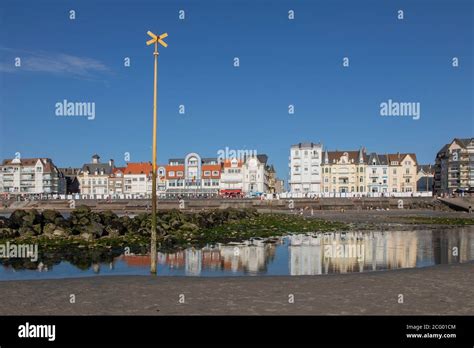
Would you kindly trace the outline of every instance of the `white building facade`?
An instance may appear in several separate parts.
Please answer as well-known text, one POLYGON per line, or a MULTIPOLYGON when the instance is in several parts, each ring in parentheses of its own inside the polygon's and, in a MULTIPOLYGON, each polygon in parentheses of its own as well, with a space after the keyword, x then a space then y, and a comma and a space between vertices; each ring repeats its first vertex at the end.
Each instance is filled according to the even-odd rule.
POLYGON ((380 193, 387 194, 389 191, 389 170, 388 155, 379 155, 375 153, 371 153, 368 157, 367 168, 366 173, 367 193, 380 193))
POLYGON ((34 158, 26 159, 17 158, 13 159, 5 159, 0 167, 0 187, 2 192, 10 194, 64 194, 66 191, 66 179, 49 158, 34 158))
POLYGON ((289 161, 290 173, 289 188, 291 193, 306 193, 319 194, 321 191, 321 182, 322 178, 321 171, 321 163, 323 146, 321 144, 309 143, 299 143, 299 144, 291 146, 290 153, 290 163, 289 161))
POLYGON ((269 168, 267 164, 268 158, 266 155, 257 155, 255 156, 249 156, 245 161, 243 165, 243 174, 242 189, 244 193, 252 195, 253 194, 265 193, 269 192, 269 168))

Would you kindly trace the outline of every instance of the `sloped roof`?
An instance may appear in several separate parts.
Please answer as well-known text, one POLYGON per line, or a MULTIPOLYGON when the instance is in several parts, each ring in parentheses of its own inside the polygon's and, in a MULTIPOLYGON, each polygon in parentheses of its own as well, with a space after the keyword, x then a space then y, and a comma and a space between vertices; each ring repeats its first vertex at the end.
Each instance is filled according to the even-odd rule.
POLYGON ((367 163, 367 157, 366 153, 362 150, 356 150, 354 151, 325 151, 323 158, 323 164, 326 159, 327 156, 328 162, 330 165, 336 161, 337 162, 340 158, 340 157, 347 153, 350 164, 353 161, 354 164, 359 163, 360 155, 361 153, 362 155, 362 161, 363 163, 367 163))
POLYGON ((388 163, 388 156, 386 155, 379 155, 374 152, 369 155, 367 162, 370 166, 371 165, 374 163, 375 160, 375 165, 387 165, 388 163))
POLYGON ((416 165, 417 163, 417 161, 416 154, 412 153, 398 153, 394 154, 389 154, 387 155, 389 160, 389 162, 396 161, 399 163, 401 163, 406 156, 410 156, 415 162, 416 165))
POLYGON ((39 161, 41 162, 44 168, 43 172, 47 172, 58 171, 58 170, 55 166, 50 158, 23 158, 19 159, 4 159, 2 165, 11 165, 30 166, 34 166, 39 161))
POLYGON ((109 163, 87 163, 89 164, 84 164, 81 170, 81 173, 88 172, 92 174, 93 174, 97 171, 99 174, 102 170, 104 173, 104 175, 110 175, 112 172, 113 166, 110 166, 109 163))
POLYGON ((418 170, 419 172, 422 171, 425 173, 430 174, 434 174, 435 170, 435 169, 434 165, 430 164, 426 164, 428 165, 418 165, 418 170))
POLYGON ((144 174, 148 175, 148 174, 152 173, 153 169, 152 164, 149 162, 130 162, 126 164, 128 165, 127 166, 124 171, 124 174, 136 174, 134 175, 140 174, 144 174))

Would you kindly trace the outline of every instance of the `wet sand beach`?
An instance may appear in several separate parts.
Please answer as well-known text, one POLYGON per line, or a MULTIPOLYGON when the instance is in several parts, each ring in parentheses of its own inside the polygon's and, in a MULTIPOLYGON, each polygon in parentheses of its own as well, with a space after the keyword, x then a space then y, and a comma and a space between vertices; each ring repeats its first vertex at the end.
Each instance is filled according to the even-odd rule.
POLYGON ((415 315, 474 315, 474 263, 432 266, 425 268, 396 270, 392 271, 312 276, 225 277, 215 278, 140 276, 100 276, 83 278, 48 280, 32 280, 0 282, 1 299, 0 304, 0 315, 286 315, 415 315), (76 303, 70 304, 70 294, 75 294, 76 303), (180 295, 184 295, 184 304, 179 301, 180 295), (403 303, 399 303, 399 295, 403 295, 403 303), (293 296, 294 303, 289 302, 293 296))

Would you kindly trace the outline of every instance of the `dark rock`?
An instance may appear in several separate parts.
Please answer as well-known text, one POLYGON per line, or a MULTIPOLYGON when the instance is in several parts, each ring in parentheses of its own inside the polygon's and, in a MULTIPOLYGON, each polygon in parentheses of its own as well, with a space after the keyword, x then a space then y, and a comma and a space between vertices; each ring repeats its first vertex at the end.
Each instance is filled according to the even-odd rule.
POLYGON ((13 238, 17 236, 18 234, 17 230, 10 228, 0 228, 0 238, 13 238))
POLYGON ((48 209, 48 210, 43 211, 42 214, 44 223, 56 223, 57 219, 62 220, 64 220, 63 216, 57 211, 48 209))
POLYGON ((12 228, 17 228, 17 229, 21 227, 23 223, 23 218, 26 214, 27 213, 23 210, 16 210, 10 215, 9 220, 9 226, 12 228))
POLYGON ((25 212, 27 213, 22 217, 22 226, 32 226, 37 224, 41 224, 42 220, 42 215, 36 211, 34 208, 33 210, 29 210, 25 212))
POLYGON ((101 224, 96 222, 92 222, 90 225, 86 226, 85 225, 84 232, 86 232, 92 234, 94 237, 99 238, 103 235, 104 231, 104 226, 101 224))
POLYGON ((23 226, 21 227, 20 227, 18 231, 20 235, 20 236, 24 237, 29 236, 35 236, 35 232, 31 227, 23 226))
POLYGON ((51 223, 47 223, 43 228, 43 234, 48 236, 52 236, 54 231, 57 227, 55 224, 51 223))

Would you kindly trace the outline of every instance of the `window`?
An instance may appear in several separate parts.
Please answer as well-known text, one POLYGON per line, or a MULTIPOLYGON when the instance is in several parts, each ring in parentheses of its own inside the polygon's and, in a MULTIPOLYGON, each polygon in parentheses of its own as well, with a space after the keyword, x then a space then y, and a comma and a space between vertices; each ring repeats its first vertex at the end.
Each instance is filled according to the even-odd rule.
POLYGON ((406 168, 406 174, 410 174, 410 172, 409 168, 406 168))
POLYGON ((334 176, 333 178, 333 184, 337 183, 336 182, 336 178, 334 176))
POLYGON ((295 156, 299 156, 299 152, 297 149, 295 152, 295 156))
POLYGON ((326 183, 330 182, 329 181, 327 177, 325 177, 325 181, 324 179, 325 183, 326 183))
POLYGON ((383 168, 383 174, 386 175, 387 173, 387 169, 385 168, 383 168))
POLYGON ((204 175, 206 176, 210 176, 211 175, 211 171, 204 171, 204 175))
POLYGON ((376 170, 374 167, 372 170, 372 174, 376 174, 376 170))
POLYGON ((174 177, 175 176, 175 172, 173 171, 169 171, 169 175, 170 177, 174 177))
POLYGON ((395 169, 393 169, 393 174, 396 175, 397 174, 397 170, 395 169))
POLYGON ((363 177, 360 177, 359 180, 362 184, 363 181, 363 177))
POLYGON ((212 174, 214 176, 218 176, 219 175, 219 171, 213 171, 212 174))
POLYGON ((304 152, 304 156, 307 157, 308 156, 308 152, 306 149, 304 152))
POLYGON ((145 178, 141 177, 139 179, 140 182, 144 182, 145 180, 145 178))
POLYGON ((38 172, 42 172, 42 167, 36 167, 36 171, 38 172))
POLYGON ((176 174, 176 176, 183 176, 183 171, 177 171, 176 174))
POLYGON ((406 178, 405 183, 410 183, 410 178, 406 178))
POLYGON ((307 172, 308 172, 308 167, 304 167, 304 171, 307 172))

